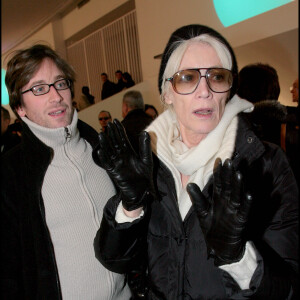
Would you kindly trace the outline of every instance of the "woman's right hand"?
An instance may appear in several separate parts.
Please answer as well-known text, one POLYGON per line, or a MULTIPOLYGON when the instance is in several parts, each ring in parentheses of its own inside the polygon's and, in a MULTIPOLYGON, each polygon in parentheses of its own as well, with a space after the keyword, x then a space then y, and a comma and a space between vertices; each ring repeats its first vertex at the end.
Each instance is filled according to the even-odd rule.
POLYGON ((144 131, 140 134, 139 143, 139 155, 136 154, 128 139, 124 128, 120 122, 116 118, 112 123, 108 123, 107 129, 107 133, 99 133, 99 144, 93 152, 94 161, 100 166, 105 169, 111 178, 120 190, 123 207, 128 211, 133 211, 139 208, 143 208, 149 198, 153 196, 154 192, 153 177, 153 168, 152 153, 150 143, 150 137, 148 132, 144 131))
POLYGON ((205 238, 209 255, 213 257, 216 266, 233 263, 238 261, 243 257, 246 241, 244 235, 252 202, 252 198, 250 194, 244 192, 242 177, 241 173, 234 170, 231 159, 226 159, 223 165, 221 159, 216 159, 213 174, 214 179, 213 186, 213 192, 212 199, 207 199, 196 184, 190 182, 187 186, 187 192, 188 192, 199 220, 199 222, 205 238))

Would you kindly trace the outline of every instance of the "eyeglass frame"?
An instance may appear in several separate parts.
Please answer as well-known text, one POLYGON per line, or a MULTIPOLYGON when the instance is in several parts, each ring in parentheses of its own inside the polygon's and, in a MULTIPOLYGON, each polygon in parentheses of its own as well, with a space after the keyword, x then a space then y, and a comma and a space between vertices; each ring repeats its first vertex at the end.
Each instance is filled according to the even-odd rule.
POLYGON ((57 80, 51 84, 44 83, 42 84, 38 84, 33 86, 29 89, 22 92, 20 93, 22 94, 26 93, 30 91, 32 92, 34 96, 41 96, 46 94, 49 93, 51 86, 53 86, 56 91, 65 90, 69 89, 71 87, 72 83, 72 81, 68 79, 64 78, 62 78, 57 80), (38 86, 42 86, 40 85, 47 85, 49 88, 47 92, 42 94, 40 94, 38 95, 34 94, 33 89, 34 88, 38 86), (60 81, 61 81, 64 80, 67 82, 67 88, 59 89, 58 90, 55 86, 55 83, 59 82, 60 81))
POLYGON ((165 79, 165 81, 171 82, 173 88, 176 93, 182 95, 188 95, 194 93, 199 85, 200 82, 202 77, 204 77, 209 88, 212 92, 219 93, 223 93, 227 92, 231 89, 233 85, 234 75, 231 70, 225 68, 215 67, 212 67, 208 68, 192 68, 180 70, 173 74, 173 76, 165 79), (183 71, 188 71, 191 70, 198 71, 198 72, 200 76, 199 80, 193 91, 188 93, 179 93, 173 83, 173 79, 176 74, 183 71), (210 86, 209 81, 207 75, 208 71, 213 69, 219 69, 226 70, 230 72, 232 76, 232 83, 229 89, 225 91, 219 92, 214 91, 210 86), (200 71, 201 70, 207 70, 205 74, 206 75, 202 75, 200 71))

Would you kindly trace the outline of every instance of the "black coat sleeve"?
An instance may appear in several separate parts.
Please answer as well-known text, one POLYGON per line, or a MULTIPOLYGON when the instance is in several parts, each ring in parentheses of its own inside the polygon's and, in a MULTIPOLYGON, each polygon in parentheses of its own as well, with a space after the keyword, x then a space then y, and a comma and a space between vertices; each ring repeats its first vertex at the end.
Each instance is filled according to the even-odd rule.
POLYGON ((118 205, 120 201, 120 196, 116 195, 109 200, 104 209, 101 225, 94 240, 94 246, 96 257, 101 263, 104 266, 112 272, 121 273, 127 273, 134 269, 138 269, 141 265, 145 264, 146 254, 146 240, 148 217, 147 207, 144 208, 144 216, 132 222, 118 223, 115 220, 115 216, 118 205))
POLYGON ((298 254, 298 225, 299 191, 289 163, 282 149, 270 143, 264 144, 266 150, 263 156, 253 165, 248 170, 248 175, 245 171, 245 180, 255 200, 249 224, 249 240, 252 240, 262 260, 252 278, 250 285, 251 290, 254 292, 253 299, 298 299, 298 254))

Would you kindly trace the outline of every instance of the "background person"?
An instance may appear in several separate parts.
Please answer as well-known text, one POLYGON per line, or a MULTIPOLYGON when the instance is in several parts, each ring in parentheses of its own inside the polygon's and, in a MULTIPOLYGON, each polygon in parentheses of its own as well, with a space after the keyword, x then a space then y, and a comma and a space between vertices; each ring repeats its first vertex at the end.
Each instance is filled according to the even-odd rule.
POLYGON ((104 132, 105 132, 108 124, 108 122, 112 122, 112 118, 110 113, 111 112, 107 111, 102 110, 102 112, 101 110, 98 116, 98 119, 101 126, 101 131, 104 132))
POLYGON ((88 107, 93 104, 95 104, 94 96, 91 95, 88 86, 83 86, 82 89, 82 93, 79 100, 77 104, 78 108, 78 110, 82 110, 88 107))
POLYGON ((144 108, 144 102, 142 94, 138 91, 132 90, 124 94, 123 98, 122 107, 122 114, 123 120, 121 122, 125 129, 128 137, 132 145, 136 151, 138 151, 139 139, 139 134, 151 123, 152 119, 145 113, 144 108))
POLYGON ((283 129, 283 136, 284 148, 285 150, 298 183, 298 187, 300 188, 300 159, 299 155, 300 151, 300 137, 299 122, 300 118, 299 95, 299 84, 298 79, 296 79, 290 89, 292 96, 292 101, 298 103, 297 107, 291 106, 287 106, 287 116, 286 125, 283 129))
POLYGON ((116 93, 120 92, 121 91, 125 88, 125 82, 123 80, 123 74, 121 70, 117 70, 115 73, 116 79, 117 79, 116 88, 116 93))
POLYGON ((284 153, 279 146, 261 141, 250 128, 244 114, 253 109, 253 104, 236 96, 238 69, 234 53, 230 45, 219 33, 208 27, 200 25, 189 25, 180 28, 172 34, 163 53, 159 75, 159 88, 163 102, 168 108, 141 134, 139 155, 132 151, 121 126, 117 120, 109 124, 109 137, 99 134, 99 148, 93 152, 97 162, 103 166, 119 188, 119 193, 110 199, 105 207, 101 226, 95 239, 95 252, 101 263, 111 270, 122 273, 130 271, 138 265, 147 264, 149 276, 149 299, 276 299, 297 298, 298 276, 298 212, 299 194, 294 176, 284 153), (153 170, 151 152, 149 134, 153 153, 153 170))
POLYGON ((111 82, 108 78, 108 75, 106 73, 102 73, 101 75, 101 79, 103 83, 102 87, 101 96, 101 100, 104 100, 109 97, 115 94, 116 92, 116 87, 115 83, 111 82))
POLYGON ((21 139, 21 134, 20 130, 16 132, 14 124, 10 125, 11 119, 10 114, 8 110, 2 106, 1 107, 1 154, 3 154, 20 143, 21 139))
POLYGON ((129 88, 135 85, 135 81, 133 80, 131 75, 127 72, 124 72, 122 75, 122 79, 124 83, 125 88, 129 88))
POLYGON ((23 127, 21 145, 2 156, 1 205, 0 216, 1 226, 1 299, 43 299, 47 300, 62 299, 129 299, 131 294, 125 280, 124 275, 113 273, 104 268, 95 258, 93 247, 93 240, 101 220, 105 201, 116 193, 114 186, 104 169, 96 165, 92 159, 92 149, 97 143, 97 132, 89 126, 78 119, 78 115, 72 104, 75 76, 73 69, 49 47, 44 45, 35 45, 27 49, 17 51, 8 63, 5 81, 8 90, 11 108, 21 118, 23 127))
POLYGON ((148 114, 153 120, 159 116, 157 115, 159 115, 157 110, 153 105, 145 104, 145 110, 146 114, 148 114))
POLYGON ((279 103, 278 99, 280 94, 280 86, 277 71, 271 66, 267 64, 256 63, 247 65, 240 70, 239 75, 239 83, 237 93, 240 97, 254 103, 254 110, 250 113, 246 115, 253 126, 253 128, 257 136, 262 140, 274 143, 281 147, 281 125, 286 122, 287 110, 285 106, 279 103))

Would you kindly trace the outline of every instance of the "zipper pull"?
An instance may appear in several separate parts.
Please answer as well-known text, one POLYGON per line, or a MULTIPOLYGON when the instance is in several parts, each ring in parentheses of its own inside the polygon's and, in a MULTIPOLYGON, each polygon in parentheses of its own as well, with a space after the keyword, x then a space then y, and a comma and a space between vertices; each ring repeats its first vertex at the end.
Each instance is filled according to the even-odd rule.
POLYGON ((65 130, 66 140, 67 140, 71 138, 71 133, 70 133, 68 128, 66 127, 65 126, 65 130))

